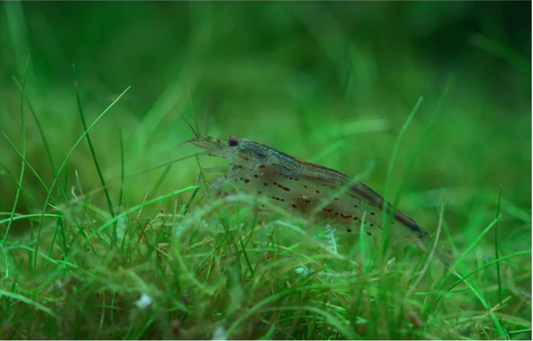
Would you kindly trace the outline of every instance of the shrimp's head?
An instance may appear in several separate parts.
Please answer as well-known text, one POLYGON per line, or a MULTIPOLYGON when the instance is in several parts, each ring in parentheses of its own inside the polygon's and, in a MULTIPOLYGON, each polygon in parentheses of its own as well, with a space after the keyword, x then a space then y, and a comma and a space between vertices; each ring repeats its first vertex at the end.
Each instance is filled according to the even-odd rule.
POLYGON ((185 142, 204 149, 208 150, 208 155, 220 157, 225 159, 230 163, 234 165, 239 165, 248 168, 254 168, 257 164, 273 155, 272 149, 260 143, 246 139, 237 137, 232 135, 230 137, 219 139, 207 136, 200 136, 185 142))

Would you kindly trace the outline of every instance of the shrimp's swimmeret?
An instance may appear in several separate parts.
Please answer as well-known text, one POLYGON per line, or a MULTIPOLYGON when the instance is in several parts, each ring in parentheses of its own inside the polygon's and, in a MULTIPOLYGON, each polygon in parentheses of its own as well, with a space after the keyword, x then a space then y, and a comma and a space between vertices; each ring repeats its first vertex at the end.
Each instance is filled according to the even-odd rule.
POLYGON ((237 183, 244 193, 264 195, 289 210, 305 215, 315 211, 319 207, 323 207, 315 215, 318 221, 323 221, 329 224, 345 226, 347 232, 351 232, 360 226, 364 213, 365 229, 369 234, 381 227, 383 210, 392 216, 391 231, 413 242, 426 251, 431 241, 426 230, 409 217, 386 202, 383 197, 361 182, 345 187, 351 181, 347 175, 338 171, 315 164, 299 160, 275 149, 254 141, 234 136, 221 139, 204 136, 200 136, 185 142, 207 150, 209 155, 226 159, 233 166, 225 170, 225 181, 237 183), (322 204, 326 198, 330 199, 326 206, 322 204), (338 192, 344 187, 345 191, 338 192))

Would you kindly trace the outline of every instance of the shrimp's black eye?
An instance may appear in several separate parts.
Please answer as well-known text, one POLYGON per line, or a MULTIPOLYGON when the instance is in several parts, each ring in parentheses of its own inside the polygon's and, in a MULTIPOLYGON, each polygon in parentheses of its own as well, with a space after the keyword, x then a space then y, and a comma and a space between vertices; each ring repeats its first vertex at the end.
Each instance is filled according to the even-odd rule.
POLYGON ((228 144, 230 147, 234 147, 238 145, 239 143, 238 138, 234 136, 230 136, 228 139, 228 144))

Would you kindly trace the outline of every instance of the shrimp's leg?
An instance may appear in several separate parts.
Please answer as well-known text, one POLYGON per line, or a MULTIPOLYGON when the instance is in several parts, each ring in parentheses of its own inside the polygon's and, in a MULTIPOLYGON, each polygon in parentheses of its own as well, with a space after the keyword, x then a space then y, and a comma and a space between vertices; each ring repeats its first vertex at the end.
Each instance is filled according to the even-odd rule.
POLYGON ((203 168, 198 175, 196 180, 196 184, 198 185, 202 176, 206 174, 222 174, 227 175, 228 171, 228 168, 226 167, 210 167, 208 168, 203 168))
POLYGON ((229 185, 238 190, 240 190, 233 181, 234 177, 238 170, 227 167, 213 167, 209 168, 204 168, 202 172, 198 175, 197 180, 197 184, 199 183, 202 176, 202 174, 223 174, 211 181, 205 181, 205 183, 210 189, 212 194, 216 197, 222 197, 227 195, 224 189, 224 185, 229 185))
POLYGON ((199 173, 196 180, 197 186, 200 182, 201 178, 204 178, 204 183, 206 186, 208 197, 212 194, 216 197, 220 197, 223 196, 223 187, 224 183, 223 178, 224 180, 227 176, 228 171, 227 167, 211 167, 207 168, 203 168, 199 173), (212 181, 205 180, 205 174, 224 174, 221 176, 216 178, 212 181))

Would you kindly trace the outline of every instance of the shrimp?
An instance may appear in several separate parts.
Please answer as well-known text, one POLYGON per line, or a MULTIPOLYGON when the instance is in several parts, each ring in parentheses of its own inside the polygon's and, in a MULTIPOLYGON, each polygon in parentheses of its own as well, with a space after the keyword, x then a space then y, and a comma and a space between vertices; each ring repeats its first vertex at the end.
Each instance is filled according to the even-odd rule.
MULTIPOLYGON (((364 214, 364 229, 369 235, 381 228, 384 210, 391 216, 391 232, 413 242, 424 251, 428 250, 431 240, 427 231, 414 220, 385 201, 383 197, 361 182, 352 185, 349 177, 344 173, 319 165, 299 160, 273 148, 251 140, 234 136, 220 139, 206 136, 198 136, 183 143, 193 145, 205 149, 207 155, 223 158, 229 162, 231 167, 224 168, 224 176, 218 179, 239 186, 245 194, 264 195, 277 204, 304 217, 314 216, 317 222, 324 222, 331 225, 343 226, 349 234, 359 226, 364 214)), ((447 265, 438 253, 437 258, 447 265)))

